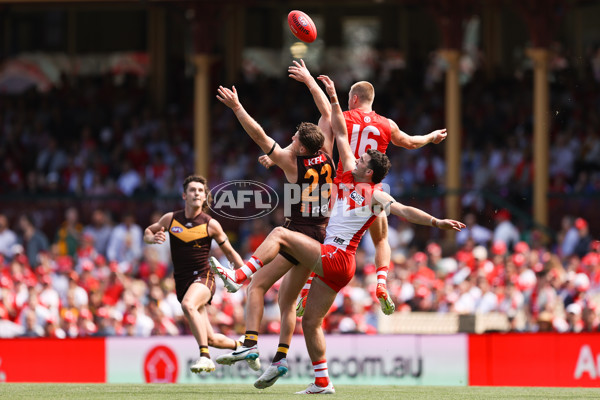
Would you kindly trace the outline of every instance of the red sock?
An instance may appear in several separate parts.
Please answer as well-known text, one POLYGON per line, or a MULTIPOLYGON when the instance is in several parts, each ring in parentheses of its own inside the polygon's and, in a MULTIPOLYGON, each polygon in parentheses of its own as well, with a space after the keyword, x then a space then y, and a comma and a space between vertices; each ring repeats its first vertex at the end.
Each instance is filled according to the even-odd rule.
POLYGON ((328 369, 326 359, 316 362, 312 362, 315 375, 315 383, 317 386, 324 387, 328 386, 329 382, 328 369))
POLYGON ((243 266, 235 271, 236 277, 236 283, 242 283, 260 269, 263 265, 262 261, 258 257, 252 256, 248 262, 243 266))

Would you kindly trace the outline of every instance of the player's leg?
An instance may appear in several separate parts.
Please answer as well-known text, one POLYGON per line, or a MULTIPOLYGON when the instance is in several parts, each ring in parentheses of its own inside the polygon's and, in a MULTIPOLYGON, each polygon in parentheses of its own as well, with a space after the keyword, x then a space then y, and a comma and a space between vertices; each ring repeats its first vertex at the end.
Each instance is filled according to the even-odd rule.
MULTIPOLYGON (((278 254, 282 250, 300 261, 308 268, 321 268, 315 264, 320 260, 320 243, 317 241, 301 233, 292 231, 282 227, 276 227, 268 236, 258 248, 247 263, 241 268, 234 271, 224 267, 213 257, 209 259, 213 272, 221 277, 230 291, 234 291, 238 289, 231 290, 232 285, 238 285, 245 280, 261 269, 263 265, 269 264, 278 254)), ((320 273, 319 269, 314 271, 320 273)))
POLYGON ((299 394, 321 394, 335 393, 332 383, 329 379, 326 358, 326 345, 325 336, 322 328, 323 320, 330 308, 336 298, 337 292, 325 284, 318 277, 313 280, 313 283, 308 295, 306 306, 307 312, 303 318, 302 325, 307 348, 310 357, 315 371, 315 382, 305 390, 297 393, 299 394))
POLYGON ((251 368, 255 370, 260 369, 259 353, 257 345, 258 339, 258 332, 262 318, 264 309, 264 297, 269 288, 289 270, 294 265, 279 254, 277 257, 264 268, 260 270, 254 275, 248 290, 248 298, 246 308, 246 330, 244 338, 243 346, 230 353, 220 356, 216 360, 218 364, 230 365, 238 361, 246 360, 251 368))
POLYGON ((370 234, 374 244, 375 250, 375 264, 377 271, 378 285, 377 283, 376 295, 381 305, 382 311, 388 315, 394 313, 395 306, 387 290, 386 285, 387 274, 391 260, 391 250, 388 239, 388 222, 386 214, 375 219, 369 229, 370 234))
POLYGON ((281 316, 280 337, 277 351, 270 365, 254 384, 257 389, 264 389, 271 386, 276 382, 278 378, 288 373, 287 353, 291 342, 296 323, 295 306, 296 299, 302 287, 303 283, 311 272, 302 266, 295 266, 286 274, 280 287, 278 300, 281 316))
POLYGON ((203 371, 208 372, 214 371, 215 367, 214 364, 210 358, 210 354, 208 348, 208 335, 205 321, 200 312, 205 312, 205 306, 211 298, 212 294, 208 287, 198 282, 195 282, 190 285, 183 298, 181 304, 184 315, 198 344, 200 352, 200 357, 191 367, 191 372, 198 373, 203 371))

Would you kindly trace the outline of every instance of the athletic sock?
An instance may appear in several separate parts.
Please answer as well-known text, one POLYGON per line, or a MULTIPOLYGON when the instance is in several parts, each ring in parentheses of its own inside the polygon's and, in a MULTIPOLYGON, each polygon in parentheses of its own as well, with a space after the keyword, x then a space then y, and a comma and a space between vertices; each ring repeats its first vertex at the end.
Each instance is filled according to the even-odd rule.
POLYGON ((378 284, 381 284, 386 285, 387 281, 387 277, 389 268, 389 266, 383 266, 376 269, 377 281, 378 284))
POLYGON ((243 345, 245 347, 251 347, 257 344, 258 340, 258 332, 254 331, 246 331, 244 340, 243 345))
POLYGON ((305 297, 308 293, 312 284, 313 279, 316 275, 313 271, 307 280, 301 291, 300 297, 305 297))
POLYGON ((329 382, 328 369, 326 359, 316 362, 312 362, 315 375, 315 383, 317 386, 324 387, 328 386, 329 382))
POLYGON ((243 266, 235 271, 235 279, 238 284, 243 282, 250 277, 260 269, 262 268, 263 264, 261 260, 255 256, 251 256, 250 260, 243 266))
POLYGON ((208 346, 202 346, 201 344, 200 349, 200 355, 201 357, 205 357, 210 359, 210 356, 208 346))
POLYGON ((284 343, 279 343, 277 351, 272 361, 272 363, 274 363, 279 361, 284 358, 287 358, 287 354, 289 349, 289 345, 284 343))

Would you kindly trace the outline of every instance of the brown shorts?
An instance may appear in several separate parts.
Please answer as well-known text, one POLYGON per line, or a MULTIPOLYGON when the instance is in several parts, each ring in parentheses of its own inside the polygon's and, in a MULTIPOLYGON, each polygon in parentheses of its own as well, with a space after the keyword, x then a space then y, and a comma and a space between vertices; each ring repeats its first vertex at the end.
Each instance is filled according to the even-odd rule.
POLYGON ((184 277, 179 277, 175 278, 176 293, 179 301, 181 303, 187 291, 192 284, 197 282, 202 284, 209 288, 211 292, 211 297, 208 302, 210 305, 216 289, 215 279, 215 275, 209 270, 200 275, 188 275, 184 277))
MULTIPOLYGON (((311 225, 297 224, 288 219, 286 221, 282 226, 292 231, 298 232, 317 240, 321 245, 324 241, 326 234, 326 225, 311 225)), ((295 265, 299 264, 299 261, 289 254, 283 251, 280 251, 279 254, 295 265)))

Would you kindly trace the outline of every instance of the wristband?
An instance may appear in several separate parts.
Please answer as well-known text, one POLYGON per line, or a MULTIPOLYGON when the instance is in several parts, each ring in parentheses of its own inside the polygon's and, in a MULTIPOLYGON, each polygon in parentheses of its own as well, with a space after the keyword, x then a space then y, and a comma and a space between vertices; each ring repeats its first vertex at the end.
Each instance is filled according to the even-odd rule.
POLYGON ((339 102, 336 101, 336 102, 331 103, 331 105, 339 105, 339 102))

